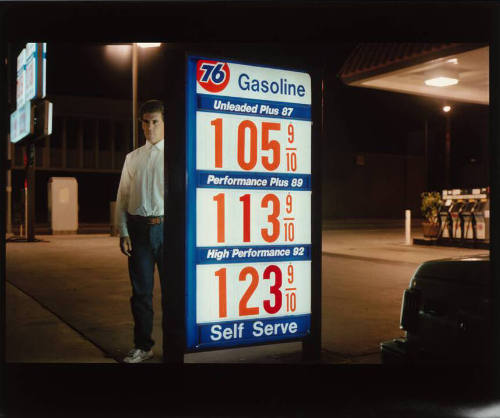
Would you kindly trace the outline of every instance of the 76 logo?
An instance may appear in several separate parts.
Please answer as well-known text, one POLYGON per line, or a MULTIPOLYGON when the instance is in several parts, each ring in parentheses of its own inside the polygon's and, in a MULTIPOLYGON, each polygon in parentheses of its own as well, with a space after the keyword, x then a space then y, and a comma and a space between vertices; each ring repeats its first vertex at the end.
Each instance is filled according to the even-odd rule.
POLYGON ((230 77, 230 71, 227 63, 214 61, 203 60, 199 60, 197 64, 197 81, 207 91, 214 93, 222 91, 228 84, 230 77))

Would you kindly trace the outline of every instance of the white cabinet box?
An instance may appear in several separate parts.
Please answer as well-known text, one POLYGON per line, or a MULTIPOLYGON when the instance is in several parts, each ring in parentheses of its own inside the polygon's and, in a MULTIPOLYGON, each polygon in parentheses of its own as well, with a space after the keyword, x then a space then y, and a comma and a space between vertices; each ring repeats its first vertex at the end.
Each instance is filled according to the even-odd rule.
POLYGON ((77 233, 78 227, 78 185, 76 179, 72 177, 51 177, 48 182, 48 209, 50 230, 52 234, 68 234, 77 233))

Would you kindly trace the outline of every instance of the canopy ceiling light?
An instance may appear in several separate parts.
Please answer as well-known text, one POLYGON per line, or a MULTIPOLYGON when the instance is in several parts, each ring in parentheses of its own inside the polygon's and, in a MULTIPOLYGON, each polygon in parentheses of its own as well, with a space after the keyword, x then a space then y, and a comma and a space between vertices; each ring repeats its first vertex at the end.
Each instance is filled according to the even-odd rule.
POLYGON ((344 64, 338 74, 343 83, 350 86, 375 89, 429 97, 457 102, 470 103, 485 105, 489 105, 489 64, 490 58, 489 47, 481 44, 441 44, 368 43, 358 44, 344 64), (459 83, 446 87, 435 87, 424 82, 441 76, 456 79, 459 83), (443 74, 442 69, 454 70, 455 74, 451 76, 443 74))
POLYGON ((445 77, 437 77, 425 80, 425 84, 429 86, 438 87, 444 87, 458 84, 459 80, 455 78, 445 77))
POLYGON ((445 87, 455 85, 459 83, 459 76, 456 70, 444 67, 441 67, 428 73, 424 82, 427 86, 440 87, 445 87))

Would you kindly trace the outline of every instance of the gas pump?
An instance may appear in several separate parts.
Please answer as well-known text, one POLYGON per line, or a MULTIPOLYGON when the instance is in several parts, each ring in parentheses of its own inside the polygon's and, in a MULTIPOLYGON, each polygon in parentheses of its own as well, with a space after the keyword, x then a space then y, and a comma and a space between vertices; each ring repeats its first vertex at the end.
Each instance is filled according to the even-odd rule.
POLYGON ((475 239, 475 220, 473 214, 476 207, 478 203, 478 201, 470 199, 464 203, 461 213, 460 213, 462 229, 462 238, 467 240, 468 239, 470 240, 475 239))
POLYGON ((476 225, 476 239, 481 240, 489 241, 489 199, 485 198, 481 198, 474 212, 475 221, 476 225))
POLYGON ((461 199, 454 202, 450 210, 451 217, 452 221, 452 239, 458 239, 462 238, 462 220, 460 214, 464 206, 464 202, 461 199))
POLYGON ((455 245, 476 248, 487 248, 487 245, 478 242, 476 247, 476 241, 489 241, 489 229, 490 213, 489 188, 476 188, 474 189, 464 189, 442 190, 442 197, 443 204, 439 210, 439 220, 440 228, 438 240, 447 245, 455 245))
POLYGON ((450 210, 452 203, 451 196, 448 195, 452 192, 444 189, 442 193, 443 204, 439 210, 439 218, 440 228, 439 237, 444 238, 451 238, 452 234, 452 228, 451 230, 452 223, 451 219, 450 210))

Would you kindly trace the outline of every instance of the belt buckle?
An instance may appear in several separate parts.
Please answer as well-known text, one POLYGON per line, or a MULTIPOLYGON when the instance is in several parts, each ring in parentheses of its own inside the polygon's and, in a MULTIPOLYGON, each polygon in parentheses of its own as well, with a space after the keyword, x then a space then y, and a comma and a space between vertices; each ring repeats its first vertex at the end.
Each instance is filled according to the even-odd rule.
POLYGON ((159 224, 160 222, 160 218, 158 217, 151 217, 153 218, 148 218, 148 224, 153 225, 159 224))

